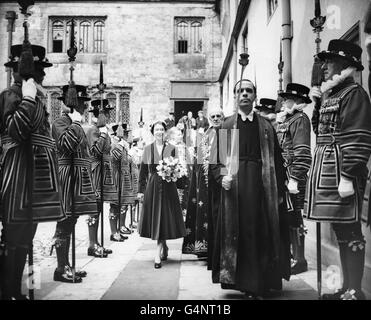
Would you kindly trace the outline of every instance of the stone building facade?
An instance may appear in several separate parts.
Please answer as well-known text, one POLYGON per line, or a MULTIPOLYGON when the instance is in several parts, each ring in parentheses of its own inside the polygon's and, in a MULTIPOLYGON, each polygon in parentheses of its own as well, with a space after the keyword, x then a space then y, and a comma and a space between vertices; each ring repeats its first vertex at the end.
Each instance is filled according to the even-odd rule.
MULTIPOLYGON (((99 81, 99 62, 103 60, 104 80, 107 86, 105 95, 116 108, 111 115, 111 122, 121 121, 130 124, 132 129, 137 129, 142 109, 145 127, 155 120, 165 118, 169 111, 175 111, 177 118, 191 109, 195 117, 199 108, 207 109, 210 104, 220 104, 220 89, 217 80, 220 71, 221 41, 219 17, 215 11, 215 1, 192 1, 39 1, 31 8, 30 27, 30 43, 42 45, 47 48, 47 56, 53 67, 47 69, 44 84, 48 90, 48 107, 53 121, 60 113, 60 102, 56 99, 61 93, 61 86, 68 83, 70 66, 66 52, 69 45, 71 20, 73 17, 75 24, 75 34, 78 50, 75 66, 74 79, 76 83, 89 86, 89 93, 95 98, 101 98, 96 88, 99 81)), ((9 33, 7 29, 8 22, 5 17, 7 12, 14 10, 19 17, 15 20, 12 44, 19 44, 23 39, 22 17, 16 2, 0 3, 0 61, 7 62, 9 33)), ((0 87, 4 88, 7 84, 6 72, 0 74, 0 87)))

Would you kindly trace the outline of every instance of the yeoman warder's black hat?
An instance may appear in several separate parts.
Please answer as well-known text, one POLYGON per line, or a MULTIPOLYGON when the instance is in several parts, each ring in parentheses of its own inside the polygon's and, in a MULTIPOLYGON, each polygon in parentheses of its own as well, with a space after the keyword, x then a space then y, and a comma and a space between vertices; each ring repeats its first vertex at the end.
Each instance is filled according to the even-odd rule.
POLYGON ((313 101, 309 98, 309 95, 310 89, 307 87, 303 85, 295 83, 289 83, 288 85, 287 83, 286 91, 279 93, 279 96, 283 97, 283 98, 292 96, 295 97, 302 98, 307 105, 313 101))
MULTIPOLYGON (((31 45, 31 48, 35 64, 39 64, 40 65, 44 68, 50 67, 54 64, 48 62, 50 61, 45 57, 46 51, 44 47, 37 45, 31 45)), ((18 64, 22 51, 22 44, 17 44, 19 45, 15 45, 11 46, 11 53, 10 60, 6 63, 3 65, 7 67, 13 68, 18 64)))
POLYGON ((349 41, 338 39, 334 39, 329 42, 328 49, 319 53, 317 55, 321 60, 330 59, 334 57, 339 57, 348 61, 352 66, 356 67, 358 71, 362 71, 364 68, 361 62, 362 48, 359 46, 349 41))

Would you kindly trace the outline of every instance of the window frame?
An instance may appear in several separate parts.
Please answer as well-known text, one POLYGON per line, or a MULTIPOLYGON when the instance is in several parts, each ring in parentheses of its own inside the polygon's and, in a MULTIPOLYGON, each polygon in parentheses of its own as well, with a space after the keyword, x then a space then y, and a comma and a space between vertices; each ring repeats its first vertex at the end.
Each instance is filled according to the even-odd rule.
POLYGON ((102 20, 98 20, 94 22, 93 27, 93 37, 92 41, 93 45, 93 53, 105 53, 105 30, 106 25, 104 21, 102 20), (101 39, 97 40, 95 32, 96 28, 96 25, 100 24, 101 22, 103 25, 103 27, 99 27, 98 29, 100 29, 100 34, 102 37, 101 39), (100 47, 102 51, 96 50, 95 47, 96 42, 101 42, 101 43, 100 47))
POLYGON ((278 0, 267 0, 267 22, 268 24, 276 11, 279 5, 278 0), (271 2, 273 1, 275 5, 273 9, 272 10, 271 12, 271 2))
POLYGON ((107 16, 80 16, 82 15, 76 16, 63 15, 59 16, 54 15, 48 17, 49 21, 47 54, 62 54, 66 53, 69 47, 69 35, 67 35, 68 29, 68 23, 73 19, 75 23, 75 42, 78 49, 78 53, 83 55, 86 54, 107 54, 107 47, 106 49, 107 37, 106 24, 107 16), (63 35, 62 52, 53 52, 53 24, 58 21, 63 22, 63 35), (95 41, 94 36, 94 25, 99 21, 103 23, 102 38, 102 52, 94 52, 94 45, 95 41), (87 32, 88 42, 85 47, 88 51, 80 51, 80 41, 82 38, 81 30, 83 22, 88 22, 90 25, 87 32))
POLYGON ((205 40, 204 31, 204 25, 205 17, 174 17, 174 54, 181 55, 195 55, 204 53, 204 38, 205 40), (178 25, 185 22, 186 26, 186 30, 185 32, 187 36, 185 37, 187 42, 187 52, 179 52, 179 32, 178 25), (194 44, 195 38, 193 34, 194 29, 195 28, 191 26, 198 22, 200 24, 198 33, 198 42, 202 42, 197 46, 200 46, 200 51, 194 50, 195 48, 194 44))
MULTIPOLYGON (((112 124, 120 122, 130 124, 131 108, 131 97, 132 87, 112 86, 108 86, 105 91, 103 98, 105 99, 114 100, 115 109, 109 112, 113 116, 115 121, 111 121, 110 124, 112 124)), ((46 98, 46 103, 49 114, 49 119, 50 125, 58 118, 62 115, 62 110, 63 102, 58 100, 57 98, 62 96, 63 92, 61 86, 44 86, 47 91, 46 98), (54 109, 56 105, 57 109, 54 109), (54 100, 54 106, 53 103, 53 98, 54 100)), ((100 99, 101 95, 97 88, 90 85, 87 89, 87 93, 91 100, 100 99)), ((92 112, 86 112, 85 119, 87 124, 91 125, 92 112)), ((89 110, 91 106, 90 102, 88 100, 89 110)))
POLYGON ((90 32, 91 34, 90 29, 92 28, 91 21, 87 20, 81 20, 78 26, 79 34, 79 41, 76 45, 78 46, 79 53, 89 53, 90 51, 90 32), (81 44, 81 41, 84 40, 85 36, 85 33, 86 33, 87 40, 86 47, 86 52, 85 49, 84 43, 81 44), (82 44, 83 50, 84 51, 80 51, 80 47, 82 44), (88 25, 86 26, 82 24, 87 23, 88 25), (84 32, 85 30, 83 29, 87 29, 87 31, 88 32, 84 32))
POLYGON ((63 39, 65 32, 65 25, 63 21, 58 19, 55 19, 51 24, 51 49, 53 53, 62 53, 63 51, 63 47, 64 43, 63 39), (62 41, 61 51, 54 51, 54 37, 55 25, 56 23, 60 23, 62 30, 62 35, 60 36, 63 38, 57 41, 62 41))

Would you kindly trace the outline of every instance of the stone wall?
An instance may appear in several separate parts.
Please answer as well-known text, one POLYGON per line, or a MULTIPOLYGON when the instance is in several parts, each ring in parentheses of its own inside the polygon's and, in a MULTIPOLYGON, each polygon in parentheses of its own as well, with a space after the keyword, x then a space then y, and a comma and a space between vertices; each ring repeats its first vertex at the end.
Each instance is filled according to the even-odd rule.
MULTIPOLYGON (((106 53, 100 54, 89 53, 78 54, 75 75, 76 83, 94 87, 98 83, 100 59, 104 64, 104 82, 109 86, 127 87, 130 91, 130 105, 131 123, 135 129, 139 120, 141 107, 143 111, 144 122, 148 124, 155 119, 165 117, 172 105, 169 99, 171 80, 200 80, 209 82, 209 103, 220 104, 218 83, 211 83, 216 80, 220 72, 221 42, 219 19, 214 10, 214 4, 209 1, 172 2, 152 1, 114 2, 79 1, 63 2, 39 2, 33 7, 30 22, 30 42, 48 47, 48 26, 49 16, 106 16, 105 27, 105 45, 106 53), (203 17, 203 51, 199 54, 178 55, 174 53, 174 17, 203 17)), ((12 10, 18 13, 18 19, 16 20, 13 45, 23 40, 22 17, 19 12, 18 5, 14 3, 1 3, 0 11, 0 61, 7 61, 8 36, 6 30, 7 21, 4 16, 7 11, 12 10)), ((63 86, 69 79, 69 66, 66 53, 47 53, 48 58, 54 65, 46 70, 45 86, 63 86)), ((6 87, 6 73, 0 75, 0 88, 6 87)))

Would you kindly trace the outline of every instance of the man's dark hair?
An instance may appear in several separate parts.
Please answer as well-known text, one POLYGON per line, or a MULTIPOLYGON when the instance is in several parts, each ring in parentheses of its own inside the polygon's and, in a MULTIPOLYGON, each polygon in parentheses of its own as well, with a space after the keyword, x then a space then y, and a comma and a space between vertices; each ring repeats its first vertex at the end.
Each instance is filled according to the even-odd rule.
POLYGON ((242 82, 248 82, 252 84, 254 91, 255 95, 257 92, 256 88, 254 84, 251 80, 247 79, 241 79, 243 80, 239 80, 235 85, 233 91, 234 94, 236 94, 236 90, 238 85, 241 83, 242 86, 242 82))

